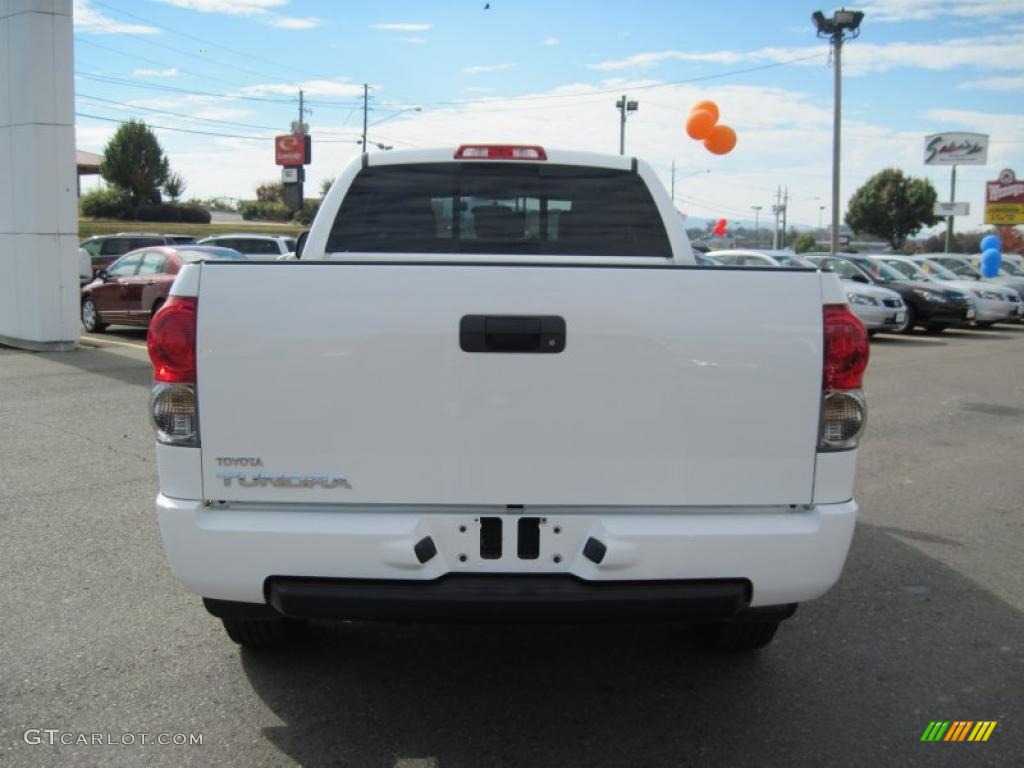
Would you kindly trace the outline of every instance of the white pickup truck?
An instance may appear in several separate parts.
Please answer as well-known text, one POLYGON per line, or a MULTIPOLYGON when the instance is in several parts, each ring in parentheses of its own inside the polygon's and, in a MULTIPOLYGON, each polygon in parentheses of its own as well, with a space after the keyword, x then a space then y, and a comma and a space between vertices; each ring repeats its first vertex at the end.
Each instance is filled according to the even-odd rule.
POLYGON ((680 218, 650 166, 636 159, 522 146, 464 145, 456 149, 366 154, 349 165, 327 194, 296 261, 207 262, 184 267, 148 333, 155 380, 150 409, 156 431, 160 486, 155 508, 171 570, 244 647, 276 646, 309 619, 388 620, 680 620, 696 622, 707 639, 727 649, 765 646, 798 603, 821 596, 840 577, 858 512, 853 493, 857 446, 867 415, 860 385, 868 356, 867 336, 836 276, 811 270, 696 266, 680 218))

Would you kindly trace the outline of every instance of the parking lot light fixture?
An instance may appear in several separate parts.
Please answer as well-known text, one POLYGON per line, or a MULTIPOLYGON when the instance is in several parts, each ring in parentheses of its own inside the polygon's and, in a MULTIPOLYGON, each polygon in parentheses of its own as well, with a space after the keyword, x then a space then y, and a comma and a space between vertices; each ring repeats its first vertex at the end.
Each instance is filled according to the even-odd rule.
POLYGON ((828 18, 820 11, 813 12, 812 17, 819 38, 829 38, 833 47, 834 73, 834 111, 832 189, 832 217, 831 250, 833 255, 838 251, 839 239, 839 209, 841 100, 841 51, 844 40, 859 37, 860 25, 864 16, 864 12, 841 9, 833 14, 832 18, 828 18))

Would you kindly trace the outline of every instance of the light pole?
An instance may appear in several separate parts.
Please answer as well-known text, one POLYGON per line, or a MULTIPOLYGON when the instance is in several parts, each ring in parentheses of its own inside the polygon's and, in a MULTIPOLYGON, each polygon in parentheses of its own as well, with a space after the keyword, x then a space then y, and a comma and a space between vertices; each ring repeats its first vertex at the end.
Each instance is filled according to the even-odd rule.
POLYGON ((629 115, 638 110, 638 101, 632 100, 627 100, 625 93, 620 100, 616 102, 616 107, 620 112, 620 155, 624 155, 625 137, 625 130, 626 120, 629 115))
POLYGON ((839 242, 840 141, 841 123, 841 51, 844 40, 859 37, 860 25, 864 16, 864 12, 841 9, 833 14, 832 18, 826 18, 820 10, 811 15, 819 38, 830 38, 833 47, 834 69, 834 111, 832 189, 832 216, 831 251, 833 255, 837 253, 839 242))
POLYGON ((759 213, 763 206, 758 205, 756 206, 751 206, 755 213, 755 248, 759 247, 759 213))
POLYGON ((819 230, 821 230, 823 226, 823 212, 826 206, 823 205, 819 205, 819 230))

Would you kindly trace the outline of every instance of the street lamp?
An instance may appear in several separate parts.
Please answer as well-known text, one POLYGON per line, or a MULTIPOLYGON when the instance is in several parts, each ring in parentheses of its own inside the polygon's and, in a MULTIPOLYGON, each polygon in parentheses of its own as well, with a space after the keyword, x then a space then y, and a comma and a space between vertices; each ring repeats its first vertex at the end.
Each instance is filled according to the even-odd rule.
POLYGON ((821 230, 823 226, 823 212, 826 206, 823 205, 819 205, 819 230, 821 230))
POLYGON ((759 247, 759 213, 763 206, 758 205, 756 206, 751 206, 755 213, 755 248, 759 247))
POLYGON ((844 40, 859 37, 860 25, 864 16, 864 12, 841 9, 833 14, 832 18, 826 18, 821 11, 814 12, 812 16, 819 38, 830 38, 833 48, 834 68, 834 111, 832 189, 832 218, 831 251, 833 255, 838 251, 839 239, 839 206, 840 160, 841 94, 841 50, 844 40))
POLYGON ((624 155, 625 129, 626 120, 629 115, 638 110, 638 101, 632 100, 627 100, 625 93, 621 99, 616 102, 616 108, 620 110, 620 155, 624 155))

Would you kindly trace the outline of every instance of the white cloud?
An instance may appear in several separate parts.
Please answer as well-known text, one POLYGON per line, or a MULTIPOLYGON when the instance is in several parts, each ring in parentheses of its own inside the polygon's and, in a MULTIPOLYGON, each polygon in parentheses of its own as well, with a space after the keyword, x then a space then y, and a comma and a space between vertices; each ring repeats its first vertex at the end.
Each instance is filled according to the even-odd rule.
POLYGON ((1020 76, 1011 76, 986 78, 967 81, 961 83, 956 87, 960 90, 987 90, 1001 92, 1024 90, 1024 75, 1020 76))
POLYGON ((507 70, 515 66, 515 63, 507 62, 502 64, 490 65, 477 65, 464 68, 463 73, 472 75, 473 74, 487 73, 507 70))
POLYGON ((412 44, 424 44, 428 42, 426 37, 403 37, 397 38, 398 41, 407 43, 412 44))
POLYGON ((370 25, 371 28, 375 29, 392 31, 413 32, 424 32, 431 29, 431 24, 423 23, 379 23, 370 25))
MULTIPOLYGON (((844 75, 860 75, 903 67, 941 71, 966 67, 993 70, 1018 69, 1020 65, 1020 52, 1024 43, 1024 34, 1002 34, 968 38, 957 38, 927 43, 894 42, 881 44, 861 41, 844 47, 844 75)), ((698 52, 675 50, 639 53, 621 60, 611 60, 588 65, 592 69, 605 72, 649 69, 666 61, 708 62, 733 65, 743 63, 798 63, 802 65, 819 66, 826 61, 827 49, 823 44, 790 48, 768 47, 746 52, 729 50, 698 52)))
POLYGON ((337 80, 310 80, 297 83, 277 83, 257 84, 243 88, 242 92, 247 95, 283 94, 290 95, 296 95, 299 89, 303 90, 306 96, 323 95, 340 95, 344 96, 357 95, 363 95, 363 85, 337 80))
POLYGON ((300 30, 316 28, 322 25, 323 21, 319 18, 311 17, 303 18, 278 16, 273 18, 269 23, 273 26, 278 28, 285 29, 300 30))
POLYGON ((289 0, 158 0, 160 2, 177 7, 205 13, 220 13, 232 15, 252 16, 267 13, 268 9, 282 6, 287 4, 289 0))
POLYGON ((144 35, 159 34, 159 29, 146 25, 124 23, 113 19, 90 7, 87 0, 73 0, 73 12, 74 24, 76 32, 103 34, 127 34, 144 35))
POLYGON ((556 37, 548 37, 543 41, 543 45, 548 46, 555 46, 559 44, 560 40, 556 37))
POLYGON ((492 87, 486 87, 472 86, 461 89, 463 93, 491 93, 497 90, 492 87))
POLYGON ((152 69, 142 68, 134 70, 133 75, 137 77, 176 77, 179 71, 175 68, 171 67, 172 68, 160 69, 152 69))
POLYGON ((890 22, 931 20, 942 17, 955 17, 979 20, 991 20, 1024 12, 1024 2, 1020 0, 868 0, 857 7, 865 11, 867 22, 890 22))
POLYGON ((219 107, 211 107, 197 110, 194 115, 198 118, 227 121, 236 121, 250 116, 250 111, 246 109, 219 107))

